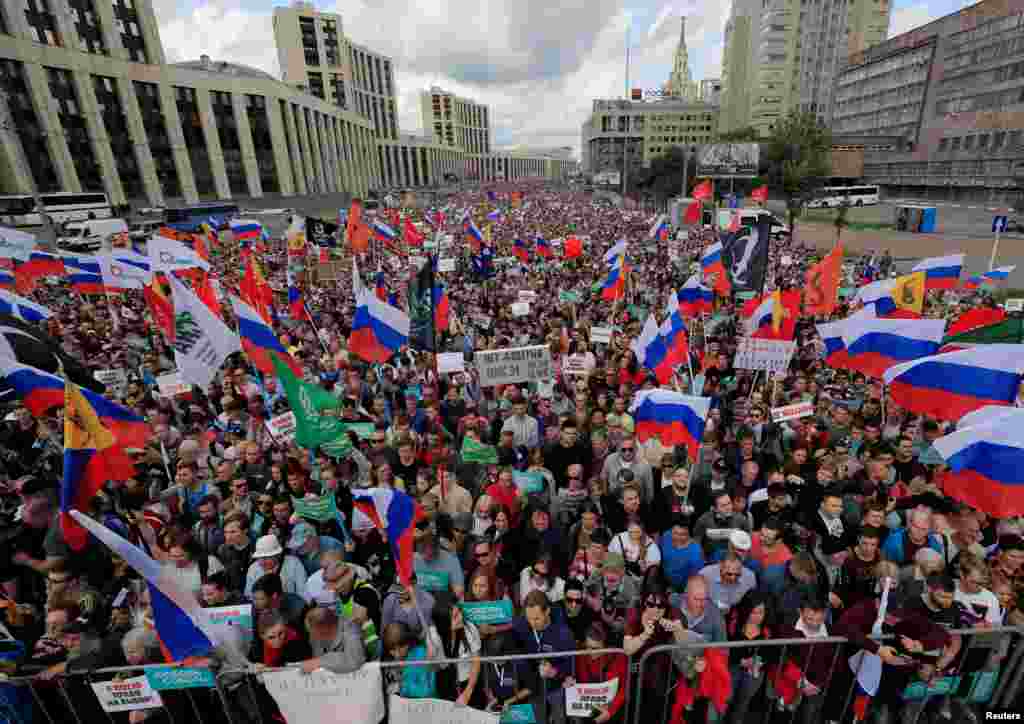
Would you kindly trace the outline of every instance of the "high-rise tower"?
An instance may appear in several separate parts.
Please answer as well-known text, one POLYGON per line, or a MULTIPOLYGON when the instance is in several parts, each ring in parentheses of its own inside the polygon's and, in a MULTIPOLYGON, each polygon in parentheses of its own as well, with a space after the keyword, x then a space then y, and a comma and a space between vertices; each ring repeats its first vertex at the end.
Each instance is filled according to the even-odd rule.
POLYGON ((695 89, 688 62, 688 51, 685 38, 686 24, 686 16, 682 16, 679 41, 674 58, 673 67, 670 77, 664 88, 665 94, 669 96, 693 100, 695 89))

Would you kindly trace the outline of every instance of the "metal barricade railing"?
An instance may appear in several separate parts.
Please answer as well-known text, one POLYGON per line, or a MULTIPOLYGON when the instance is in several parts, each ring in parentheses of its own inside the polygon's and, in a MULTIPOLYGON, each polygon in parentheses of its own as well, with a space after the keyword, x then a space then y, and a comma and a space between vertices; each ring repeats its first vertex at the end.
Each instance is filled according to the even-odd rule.
MULTIPOLYGON (((844 637, 708 643, 697 641, 653 647, 636 660, 621 648, 475 657, 482 665, 564 659, 576 660, 591 655, 621 656, 626 660, 625 700, 617 721, 644 724, 668 721, 682 677, 679 665, 709 648, 724 650, 743 648, 763 652, 762 659, 786 661, 794 646, 835 646, 828 659, 828 685, 821 693, 828 719, 845 720, 858 694, 857 671, 852 671, 845 659, 855 652, 844 637), (652 666, 660 666, 655 682, 647 679, 652 666), (655 657, 667 657, 667 662, 656 663, 655 657)), ((147 670, 177 668, 163 664, 98 669, 87 673, 74 673, 47 679, 37 676, 0 678, 0 721, 9 720, 18 724, 114 724, 114 717, 101 707, 90 685, 111 680, 114 676, 138 675, 147 670)), ((961 701, 1006 709, 1016 704, 1024 677, 1024 627, 998 627, 953 631, 964 639, 948 691, 917 689, 923 702, 943 694, 961 701), (971 653, 1001 647, 1007 636, 1011 637, 997 672, 980 672, 975 668, 984 657, 971 653)), ((162 709, 171 724, 271 724, 277 709, 273 699, 262 687, 257 675, 291 668, 250 667, 220 669, 214 677, 214 686, 161 691, 162 709)), ((766 694, 767 664, 754 687, 746 722, 768 722, 778 709, 775 698, 766 694), (752 706, 763 701, 767 706, 752 706)), ((533 706, 537 724, 563 720, 559 715, 560 698, 550 687, 544 696, 535 691, 525 703, 533 706)), ((406 666, 445 667, 467 663, 467 658, 439 658, 430 660, 380 662, 383 672, 399 672, 406 666)), ((919 700, 909 700, 905 705, 914 716, 903 720, 914 723, 925 708, 919 700)), ((385 675, 383 697, 387 703, 389 675, 385 675)), ((797 707, 783 721, 797 722, 797 707)), ((735 690, 729 707, 737 701, 735 690)))
MULTIPOLYGON (((812 704, 819 709, 812 718, 845 721, 860 690, 858 680, 865 659, 862 655, 855 670, 844 660, 858 652, 848 639, 841 637, 780 639, 751 642, 740 641, 716 642, 692 641, 653 647, 644 652, 636 666, 631 724, 649 724, 653 721, 668 721, 682 680, 681 662, 701 658, 705 649, 729 650, 742 649, 765 653, 768 660, 773 650, 780 650, 778 665, 785 665, 790 647, 832 646, 825 689, 819 692, 820 698, 812 704), (667 657, 668 661, 661 660, 659 675, 666 680, 651 687, 646 677, 656 657, 667 657), (844 688, 841 692, 832 692, 832 686, 837 683, 844 688), (840 665, 845 667, 841 676, 835 676, 840 665)), ((943 697, 946 704, 953 698, 967 705, 985 703, 992 708, 1010 708, 1017 699, 1024 676, 1024 627, 998 627, 954 630, 949 633, 961 636, 961 649, 954 658, 954 675, 943 677, 946 688, 931 689, 908 675, 906 683, 915 685, 898 691, 900 705, 914 715, 911 719, 904 716, 903 721, 917 722, 930 698, 943 697), (1006 637, 1012 637, 1005 657, 998 667, 998 676, 989 668, 992 658, 1006 637), (984 658, 983 669, 977 669, 979 658, 984 658)), ((719 713, 719 718, 729 717, 730 722, 772 721, 772 712, 785 710, 778 703, 777 692, 768 693, 769 681, 768 672, 776 670, 774 663, 761 671, 752 696, 764 702, 763 710, 764 718, 759 720, 745 710, 738 713, 733 710, 737 692, 732 690, 726 711, 719 713)), ((747 681, 729 666, 730 686, 736 680, 747 681)), ((797 720, 798 706, 790 708, 789 724, 797 720)), ((893 636, 871 637, 878 641, 893 640, 893 636)), ((800 670, 800 682, 806 679, 807 669, 800 670)))
MULTIPOLYGON (((389 680, 388 671, 400 672, 405 666, 438 668, 465 664, 469 661, 478 660, 482 666, 498 664, 564 659, 570 659, 574 665, 576 659, 586 656, 606 655, 621 656, 625 661, 626 680, 619 683, 621 687, 625 687, 624 702, 618 721, 627 722, 631 693, 629 686, 631 657, 621 648, 607 648, 607 649, 475 657, 461 658, 437 658, 412 661, 381 661, 380 666, 385 674, 382 681, 384 702, 388 701, 394 682, 389 680)), ((221 671, 216 678, 225 712, 237 712, 238 707, 231 699, 242 691, 247 695, 258 699, 260 695, 255 680, 262 674, 298 668, 295 664, 287 667, 267 668, 253 666, 246 669, 233 669, 221 671), (230 686, 224 682, 233 677, 230 686)), ((532 690, 530 698, 519 703, 533 707, 535 721, 539 724, 552 720, 564 721, 564 717, 559 717, 558 709, 564 700, 561 696, 561 686, 557 691, 549 685, 543 695, 532 690)), ((260 724, 267 724, 263 711, 257 708, 260 724)), ((233 716, 229 720, 230 724, 244 724, 233 716)))

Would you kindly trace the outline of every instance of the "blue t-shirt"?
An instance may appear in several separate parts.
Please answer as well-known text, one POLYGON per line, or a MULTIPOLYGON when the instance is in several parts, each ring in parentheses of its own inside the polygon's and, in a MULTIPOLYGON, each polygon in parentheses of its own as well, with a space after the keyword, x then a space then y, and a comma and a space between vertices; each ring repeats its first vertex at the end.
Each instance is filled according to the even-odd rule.
POLYGON ((672 533, 670 529, 663 533, 659 542, 662 559, 662 567, 666 578, 674 589, 684 587, 689 577, 698 573, 704 567, 705 563, 700 545, 694 541, 680 549, 674 548, 672 544, 672 533))

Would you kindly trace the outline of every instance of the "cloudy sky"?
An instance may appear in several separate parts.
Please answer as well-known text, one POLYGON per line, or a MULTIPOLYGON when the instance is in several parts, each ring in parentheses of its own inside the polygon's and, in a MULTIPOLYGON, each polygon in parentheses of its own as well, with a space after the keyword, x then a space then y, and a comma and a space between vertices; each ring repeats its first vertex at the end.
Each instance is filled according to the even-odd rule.
MULTIPOLYGON (((681 16, 687 16, 686 36, 694 79, 720 76, 724 27, 730 4, 689 0, 573 0, 557 4, 546 0, 342 0, 316 3, 321 10, 340 13, 345 34, 355 41, 392 57, 396 61, 400 128, 405 133, 421 133, 417 93, 433 84, 490 105, 494 145, 571 146, 578 151, 580 128, 595 98, 621 97, 626 88, 625 60, 628 30, 632 87, 657 88, 667 79, 679 37, 681 16)), ((254 66, 277 76, 279 71, 271 24, 274 4, 265 0, 154 0, 168 62, 199 58, 200 54, 254 66)), ((900 32, 966 6, 965 0, 895 0, 890 33, 900 32)))

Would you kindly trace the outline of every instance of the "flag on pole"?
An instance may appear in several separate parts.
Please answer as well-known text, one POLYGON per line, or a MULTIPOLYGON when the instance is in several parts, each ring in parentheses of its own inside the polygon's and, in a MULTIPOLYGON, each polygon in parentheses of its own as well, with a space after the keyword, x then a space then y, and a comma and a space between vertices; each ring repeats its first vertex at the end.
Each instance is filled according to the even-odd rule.
POLYGON ((175 328, 174 347, 176 364, 184 381, 204 389, 211 383, 228 356, 241 350, 238 336, 219 318, 187 287, 173 275, 169 276, 175 315, 175 328))
POLYGON ((400 582, 404 585, 409 585, 412 579, 415 535, 415 525, 426 516, 419 504, 411 497, 398 489, 390 488, 371 488, 367 489, 353 489, 352 496, 354 509, 364 514, 387 539, 391 546, 400 582))

